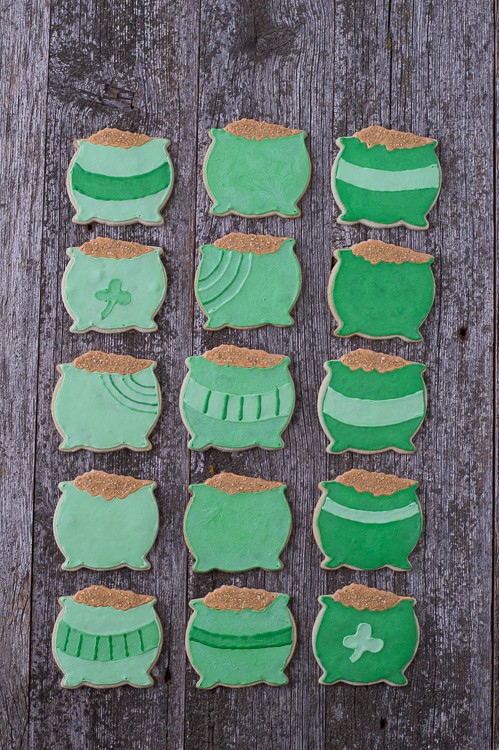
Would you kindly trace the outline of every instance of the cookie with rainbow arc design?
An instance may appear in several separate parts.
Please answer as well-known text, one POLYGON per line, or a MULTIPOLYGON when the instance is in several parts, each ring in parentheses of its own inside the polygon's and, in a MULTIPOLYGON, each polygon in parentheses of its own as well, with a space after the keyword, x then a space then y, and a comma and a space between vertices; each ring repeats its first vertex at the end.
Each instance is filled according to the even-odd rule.
POLYGON ((172 163, 168 153, 169 139, 152 137, 148 135, 111 128, 105 128, 87 138, 79 139, 74 142, 76 150, 68 169, 67 178, 68 195, 76 211, 73 222, 79 224, 87 224, 95 221, 110 225, 121 225, 135 223, 150 225, 161 225, 164 221, 160 213, 172 192, 174 176, 172 163))
POLYGON ((360 223, 374 227, 391 227, 403 225, 413 229, 428 229, 427 214, 437 200, 441 184, 441 168, 435 151, 437 140, 404 132, 391 130, 378 126, 370 126, 349 137, 341 137, 336 142, 340 150, 332 169, 332 189, 335 200, 342 212, 337 221, 342 224, 360 223))
POLYGON ((195 292, 199 305, 207 317, 204 329, 211 330, 227 327, 240 328, 253 328, 265 325, 292 326, 294 322, 290 312, 298 298, 301 286, 301 268, 295 253, 295 242, 292 238, 238 233, 234 232, 201 247, 201 261, 197 270, 195 282, 195 292))

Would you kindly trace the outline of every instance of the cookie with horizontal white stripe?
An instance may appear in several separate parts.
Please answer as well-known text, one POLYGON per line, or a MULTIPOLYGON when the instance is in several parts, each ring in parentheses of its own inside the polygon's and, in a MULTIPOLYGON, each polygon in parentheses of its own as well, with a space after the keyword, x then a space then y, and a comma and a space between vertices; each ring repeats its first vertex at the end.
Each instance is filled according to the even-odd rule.
POLYGON ((404 479, 394 475, 358 469, 352 469, 330 481, 320 483, 321 496, 314 513, 313 530, 316 543, 325 556, 320 566, 330 570, 345 567, 360 570, 374 570, 385 566, 399 571, 410 570, 411 566, 408 557, 416 545, 422 531, 422 514, 417 492, 418 483, 411 479, 404 479))
POLYGON ((408 361, 402 358, 365 349, 357 349, 336 360, 329 361, 324 364, 327 374, 320 389, 318 403, 319 418, 324 431, 330 440, 327 451, 335 454, 351 451, 359 453, 376 453, 391 450, 401 453, 411 453, 415 451, 413 437, 419 429, 426 414, 426 391, 423 375, 426 365, 408 361))
POLYGON ((340 150, 332 169, 332 189, 335 200, 341 211, 337 223, 346 224, 360 223, 373 227, 391 227, 403 225, 413 229, 428 229, 427 214, 437 200, 441 185, 441 169, 436 152, 437 140, 405 132, 391 130, 378 126, 370 126, 349 137, 341 137, 336 142, 340 150))

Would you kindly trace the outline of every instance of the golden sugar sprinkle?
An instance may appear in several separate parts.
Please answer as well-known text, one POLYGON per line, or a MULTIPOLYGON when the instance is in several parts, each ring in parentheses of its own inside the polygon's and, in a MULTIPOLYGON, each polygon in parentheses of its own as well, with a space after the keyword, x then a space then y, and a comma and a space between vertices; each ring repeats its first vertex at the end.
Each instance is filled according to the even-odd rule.
POLYGON ((244 476, 228 472, 223 472, 206 480, 205 484, 227 493, 232 494, 254 492, 265 492, 283 486, 281 482, 270 481, 263 479, 244 476))
POLYGON ((108 353, 96 350, 91 350, 76 358, 73 363, 77 369, 84 369, 91 372, 103 372, 115 374, 130 375, 141 371, 147 368, 155 362, 150 360, 140 359, 127 355, 120 355, 108 353))
POLYGON ((204 598, 204 602, 207 607, 219 610, 226 610, 241 611, 245 609, 249 609, 259 611, 263 610, 273 602, 278 595, 261 589, 240 588, 236 586, 229 585, 225 585, 207 594, 204 598))
POLYGON ((374 588, 370 588, 361 584, 351 584, 337 591, 333 595, 333 599, 348 607, 352 607, 358 610, 383 611, 394 607, 402 600, 413 600, 412 597, 401 597, 389 591, 382 591, 374 588))
POLYGON ((93 496, 102 496, 106 502, 115 498, 122 499, 144 487, 153 484, 150 480, 141 480, 133 477, 110 474, 106 472, 97 470, 92 470, 82 475, 76 477, 73 483, 78 490, 86 491, 93 496))
POLYGON ((251 368, 255 367, 262 368, 269 368, 277 365, 285 359, 284 355, 272 354, 262 350, 255 350, 239 347, 232 345, 221 345, 204 353, 204 358, 215 363, 220 366, 229 365, 238 367, 251 368))
POLYGON ((109 238, 100 237, 86 242, 79 248, 82 253, 96 258, 101 257, 120 259, 130 259, 138 257, 151 252, 154 248, 150 246, 146 246, 139 243, 113 239, 109 238))
POLYGON ((367 492, 375 496, 390 495, 417 484, 416 480, 401 478, 395 475, 378 472, 372 472, 362 469, 352 469, 336 477, 335 481, 347 486, 353 487, 359 492, 367 492))
POLYGON ((374 265, 381 262, 400 264, 407 262, 419 264, 427 263, 434 257, 425 253, 417 252, 409 248, 386 243, 379 240, 368 240, 352 246, 353 255, 362 257, 374 265))
POLYGON ((93 607, 112 607, 117 610, 125 611, 153 601, 155 597, 147 595, 141 595, 129 590, 111 589, 101 585, 93 585, 77 592, 73 597, 73 601, 93 607))
POLYGON ((431 143, 435 143, 434 139, 413 134, 413 133, 387 129, 381 126, 371 126, 355 133, 355 137, 365 144, 370 148, 376 145, 384 145, 389 152, 396 149, 413 148, 424 146, 431 143))
POLYGON ((376 371, 383 373, 389 372, 403 367, 412 363, 400 357, 376 352, 371 350, 359 348, 342 356, 339 360, 352 370, 362 369, 367 372, 376 371))
POLYGON ((82 140, 98 145, 120 147, 126 149, 133 147, 141 146, 154 139, 147 134, 134 133, 114 128, 104 128, 87 138, 82 140))
POLYGON ((293 129, 280 125, 251 119, 244 118, 229 124, 223 129, 235 135, 249 139, 261 140, 265 138, 272 139, 287 136, 295 135, 303 131, 297 129, 293 129))
POLYGON ((284 237, 276 237, 269 235, 246 234, 244 233, 232 232, 216 240, 213 244, 219 248, 241 252, 250 252, 258 255, 271 254, 277 252, 283 243, 290 238, 284 237))

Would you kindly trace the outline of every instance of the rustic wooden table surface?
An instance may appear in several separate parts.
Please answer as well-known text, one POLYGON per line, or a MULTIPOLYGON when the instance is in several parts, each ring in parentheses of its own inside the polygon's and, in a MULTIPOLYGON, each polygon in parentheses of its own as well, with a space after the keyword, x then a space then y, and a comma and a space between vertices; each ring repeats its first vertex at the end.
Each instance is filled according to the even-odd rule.
POLYGON ((17 0, 2 3, 0 155, 3 347, 0 375, 3 410, 0 506, 1 527, 0 747, 42 750, 146 750, 160 748, 263 750, 425 750, 485 750, 493 747, 494 436, 495 320, 494 299, 494 10, 492 0, 282 0, 267 3, 256 0, 53 0, 17 0), (413 456, 327 456, 315 404, 324 361, 362 344, 360 340, 341 341, 332 337, 333 321, 324 297, 333 251, 370 235, 433 253, 438 293, 421 345, 374 341, 373 348, 428 363, 429 413, 413 456), (186 357, 227 341, 292 355, 298 400, 284 451, 190 454, 177 403, 186 357), (287 687, 199 691, 182 647, 189 602, 224 582, 289 592, 300 636, 287 687), (56 598, 97 582, 156 594, 165 631, 164 650, 154 670, 155 688, 63 691, 50 648, 50 632, 59 609, 56 598), (158 359, 165 404, 151 453, 61 454, 50 414, 50 397, 56 381, 55 366, 92 347, 158 359), (429 232, 375 231, 338 225, 329 183, 336 138, 375 123, 437 137, 444 178, 441 198, 431 214, 429 232), (393 472, 419 479, 426 524, 409 573, 323 572, 310 527, 319 482, 354 466, 393 472), (193 575, 181 532, 189 482, 205 480, 211 467, 287 481, 295 524, 281 573, 193 575), (310 638, 319 596, 355 580, 416 597, 423 639, 406 688, 320 686, 310 638), (210 129, 246 115, 306 129, 314 170, 300 220, 212 218, 200 173, 210 129), (161 525, 150 572, 64 572, 51 530, 59 483, 93 467, 158 480, 161 525), (233 230, 287 234, 296 238, 305 277, 294 328, 206 333, 192 292, 198 245, 233 230), (176 180, 164 227, 85 228, 71 223, 72 210, 63 184, 74 140, 108 125, 171 137, 176 180), (102 234, 164 246, 170 287, 157 334, 72 335, 59 292, 66 247, 102 234))

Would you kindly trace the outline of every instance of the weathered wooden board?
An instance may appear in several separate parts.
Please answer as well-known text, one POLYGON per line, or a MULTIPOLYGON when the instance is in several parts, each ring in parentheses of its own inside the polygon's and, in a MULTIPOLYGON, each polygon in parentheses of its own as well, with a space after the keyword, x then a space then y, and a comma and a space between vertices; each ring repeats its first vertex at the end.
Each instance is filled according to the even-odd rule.
POLYGON ((481 750, 492 748, 493 432, 494 394, 494 143, 493 6, 479 1, 379 0, 369 3, 346 0, 277 0, 271 4, 238 0, 202 0, 198 3, 81 0, 44 5, 27 0, 8 11, 16 23, 0 84, 13 114, 2 122, 7 160, 0 160, 7 212, 0 247, 6 258, 5 347, 11 353, 1 371, 3 393, 13 406, 2 447, 2 517, 7 542, 2 549, 2 704, 10 719, 0 725, 0 747, 219 750, 359 750, 393 748, 481 750), (373 348, 426 362, 430 409, 414 456, 327 456, 315 406, 323 362, 363 343, 335 339, 325 296, 333 248, 349 245, 370 235, 434 253, 438 298, 425 328, 425 343, 373 342, 373 348), (226 342, 291 354, 299 399, 284 451, 190 454, 176 404, 186 356, 226 342), (289 592, 300 636, 287 688, 198 691, 182 647, 190 600, 227 581, 289 592), (151 690, 62 691, 50 651, 50 634, 58 609, 56 597, 95 582, 157 594, 166 643, 154 673, 157 685, 151 690), (337 137, 373 123, 438 136, 445 183, 428 232, 339 227, 328 182, 337 137), (55 367, 91 347, 157 358, 165 403, 151 454, 61 454, 50 416, 50 398, 56 379, 55 367), (318 483, 353 466, 390 471, 419 479, 426 524, 410 574, 381 571, 370 574, 323 571, 310 528, 318 483), (279 573, 192 575, 181 529, 188 484, 222 468, 287 481, 295 527, 279 573), (417 597, 423 639, 406 688, 321 686, 309 639, 320 596, 355 580, 417 597), (63 573, 51 528, 58 482, 94 467, 158 480, 161 524, 151 572, 63 573), (74 226, 63 182, 74 138, 107 125, 170 136, 177 177, 164 228, 86 228, 74 226), (307 129, 314 173, 299 220, 214 218, 200 177, 208 130, 245 115, 307 129), (192 290, 198 245, 232 230, 279 233, 295 236, 305 279, 293 329, 205 332, 192 290), (66 261, 65 248, 102 233, 165 246, 169 293, 156 334, 72 335, 58 289, 66 261), (33 388, 16 386, 15 368, 21 361, 33 388), (23 315, 22 298, 30 298, 30 316, 23 315))

